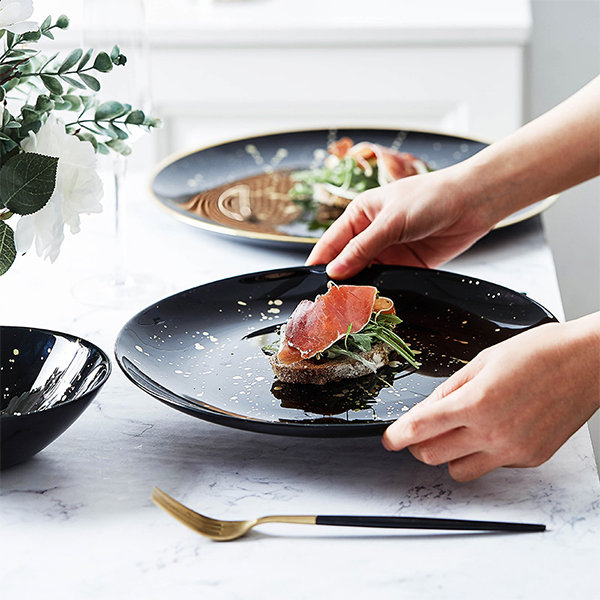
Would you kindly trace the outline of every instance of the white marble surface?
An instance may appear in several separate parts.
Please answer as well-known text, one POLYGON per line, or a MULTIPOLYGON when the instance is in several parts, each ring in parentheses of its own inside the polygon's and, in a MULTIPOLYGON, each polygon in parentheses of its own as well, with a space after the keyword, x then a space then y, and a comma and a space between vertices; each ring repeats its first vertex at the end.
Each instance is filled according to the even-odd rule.
MULTIPOLYGON (((597 591, 600 554, 600 489, 587 429, 580 430, 550 461, 535 470, 503 469, 467 485, 451 481, 445 468, 422 466, 407 453, 386 453, 377 438, 336 440, 284 438, 239 431, 205 423, 164 406, 130 384, 115 364, 113 373, 94 403, 66 433, 31 461, 1 473, 0 584, 2 598, 144 598, 364 598, 592 598, 597 591), (278 513, 398 514, 545 522, 549 531, 539 534, 448 534, 266 525, 237 542, 221 544, 202 538, 151 504, 149 494, 155 484, 197 509, 223 518, 243 518, 278 513)), ((126 217, 130 269, 159 277, 164 288, 124 304, 118 309, 98 308, 75 301, 70 288, 110 264, 110 214, 88 219, 83 233, 68 240, 57 263, 50 265, 28 255, 0 280, 0 301, 3 323, 47 327, 81 335, 111 352, 117 332, 129 317, 158 297, 223 277, 260 269, 303 264, 305 254, 270 250, 214 237, 176 221, 148 198, 145 181, 134 177, 129 182, 126 217)), ((497 231, 445 268, 499 283, 526 293, 563 318, 552 260, 537 218, 528 223, 497 231)))

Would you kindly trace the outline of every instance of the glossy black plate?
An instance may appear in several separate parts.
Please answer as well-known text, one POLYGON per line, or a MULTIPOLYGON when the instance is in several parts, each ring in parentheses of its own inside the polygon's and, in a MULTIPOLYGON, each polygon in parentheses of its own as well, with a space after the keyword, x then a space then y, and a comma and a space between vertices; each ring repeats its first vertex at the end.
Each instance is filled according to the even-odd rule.
POLYGON ((247 274, 211 283, 182 292, 154 304, 133 317, 122 329, 117 339, 115 352, 119 366, 138 387, 172 407, 196 417, 227 426, 267 433, 322 437, 375 435, 425 397, 442 381, 485 348, 522 331, 556 319, 545 308, 523 295, 495 284, 444 271, 390 266, 373 266, 352 279, 348 283, 376 285, 382 294, 394 299, 398 314, 405 320, 397 332, 418 352, 422 367, 416 372, 401 363, 382 369, 375 375, 326 386, 298 386, 277 381, 261 348, 275 339, 274 329, 286 320, 300 300, 325 292, 328 279, 322 267, 300 267, 247 274))
MULTIPOLYGON (((385 129, 345 128, 281 132, 230 141, 168 159, 153 178, 151 185, 153 196, 175 217, 197 227, 245 241, 291 248, 312 246, 323 233, 323 219, 328 221, 336 215, 322 215, 313 207, 300 207, 289 199, 288 192, 292 186, 291 173, 320 166, 326 154, 326 147, 334 140, 347 135, 356 142, 369 141, 411 153, 423 160, 433 169, 439 169, 459 162, 479 152, 487 143, 473 139, 431 132, 385 129)), ((541 212, 557 198, 553 197, 539 202, 504 219, 496 227, 501 227, 521 221, 541 212)))

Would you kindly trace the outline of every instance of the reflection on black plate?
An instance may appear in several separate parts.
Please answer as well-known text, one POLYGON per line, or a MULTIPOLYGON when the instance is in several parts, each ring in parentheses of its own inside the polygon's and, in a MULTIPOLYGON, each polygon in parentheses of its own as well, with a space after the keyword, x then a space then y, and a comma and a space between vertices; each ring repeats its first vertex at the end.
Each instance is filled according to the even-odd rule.
POLYGON ((328 279, 323 268, 300 267, 243 275, 200 286, 157 302, 131 319, 121 330, 116 343, 116 357, 125 374, 139 387, 170 406, 194 416, 220 424, 267 433, 307 436, 356 436, 376 434, 426 396, 442 381, 471 359, 482 349, 527 329, 556 319, 546 309, 523 295, 491 283, 443 271, 375 265, 353 278, 350 283, 376 285, 382 294, 391 298, 404 321, 399 332, 418 354, 423 366, 416 372, 401 363, 396 363, 372 376, 325 386, 299 386, 282 383, 276 380, 261 347, 273 342, 277 325, 283 323, 299 302, 325 292, 328 279))
MULTIPOLYGON (((320 166, 329 143, 346 135, 355 141, 369 141, 410 153, 424 161, 434 170, 462 161, 483 149, 488 144, 472 139, 428 132, 384 129, 344 128, 284 132, 236 140, 206 148, 169 160, 152 179, 152 192, 160 203, 179 219, 201 228, 247 241, 293 247, 313 246, 323 232, 323 224, 339 216, 321 208, 294 204, 287 194, 293 185, 291 173, 320 166)), ((539 213, 554 201, 554 197, 535 204, 504 219, 498 226, 513 224, 539 213)))

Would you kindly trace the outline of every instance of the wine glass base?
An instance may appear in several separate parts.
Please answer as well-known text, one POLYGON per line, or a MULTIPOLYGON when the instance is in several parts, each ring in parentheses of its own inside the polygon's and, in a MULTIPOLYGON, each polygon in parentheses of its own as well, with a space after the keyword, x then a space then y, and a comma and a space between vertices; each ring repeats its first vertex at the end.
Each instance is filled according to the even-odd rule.
POLYGON ((76 283, 72 289, 73 296, 77 301, 94 306, 109 308, 127 308, 131 303, 150 302, 158 298, 165 290, 165 284, 156 278, 145 274, 128 274, 118 278, 111 274, 106 274, 86 278, 76 283))

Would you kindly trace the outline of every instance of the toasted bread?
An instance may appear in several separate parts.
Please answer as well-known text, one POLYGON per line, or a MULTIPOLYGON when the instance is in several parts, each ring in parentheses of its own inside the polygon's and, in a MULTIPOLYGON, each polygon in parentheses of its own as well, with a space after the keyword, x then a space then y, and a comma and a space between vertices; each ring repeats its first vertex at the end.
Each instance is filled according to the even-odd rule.
POLYGON ((372 364, 370 367, 359 360, 348 357, 338 357, 318 362, 312 359, 300 361, 286 365, 279 361, 276 354, 269 357, 271 365, 276 376, 280 381, 297 384, 310 384, 323 385, 331 382, 361 377, 374 372, 390 362, 393 349, 381 341, 372 346, 371 350, 360 354, 362 358, 372 364))

